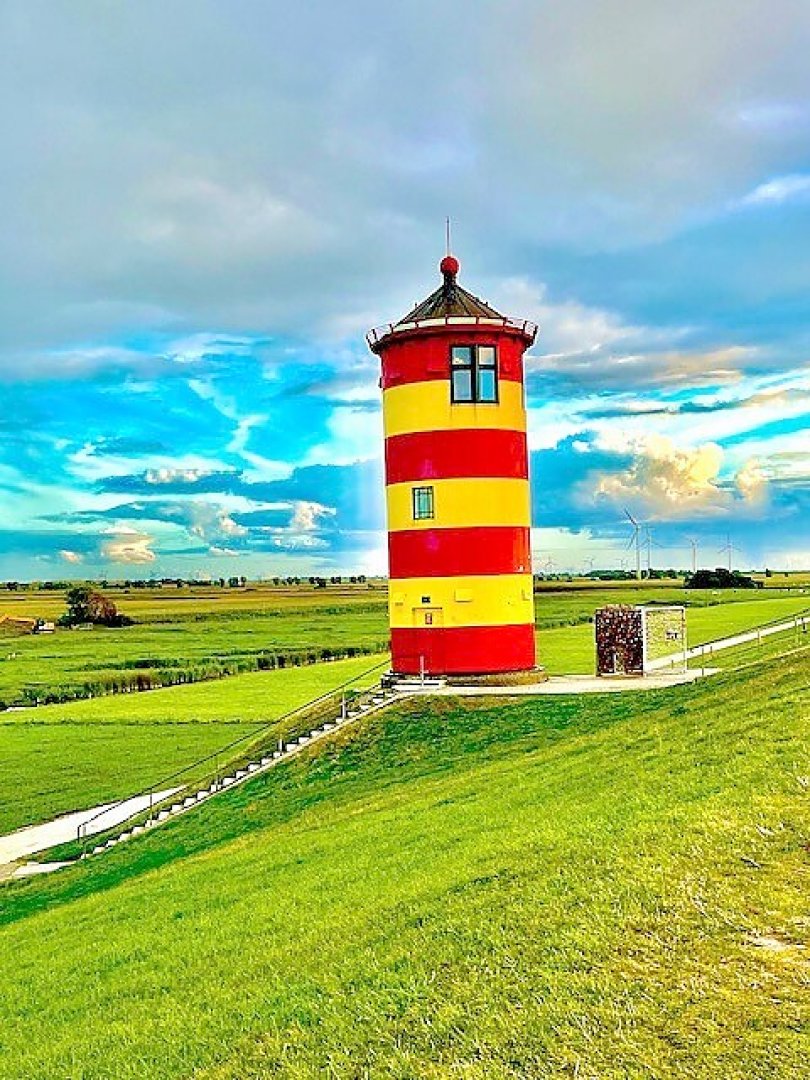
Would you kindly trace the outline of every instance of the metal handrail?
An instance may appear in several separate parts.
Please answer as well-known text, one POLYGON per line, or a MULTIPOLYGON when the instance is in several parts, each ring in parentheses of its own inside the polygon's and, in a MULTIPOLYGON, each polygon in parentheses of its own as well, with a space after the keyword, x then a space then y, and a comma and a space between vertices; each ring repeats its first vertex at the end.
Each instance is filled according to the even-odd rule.
POLYGON ((523 320, 506 317, 494 317, 466 315, 450 315, 435 318, 385 324, 372 328, 366 335, 367 344, 372 347, 389 334, 439 326, 454 326, 471 325, 496 326, 519 330, 534 340, 539 326, 530 320, 523 320))
MULTIPOLYGON (((211 761, 215 761, 217 776, 219 772, 219 759, 225 754, 246 741, 255 740, 269 729, 321 704, 334 695, 342 694, 355 683, 389 665, 389 660, 385 659, 381 662, 332 689, 247 733, 229 743, 162 778, 134 794, 128 795, 106 806, 91 817, 80 823, 77 829, 77 840, 80 844, 88 838, 87 827, 92 823, 128 801, 147 796, 150 796, 149 813, 155 808, 152 799, 155 792, 166 788, 170 782, 211 761)), ((146 808, 141 808, 133 812, 110 828, 120 826, 144 813, 146 808)))

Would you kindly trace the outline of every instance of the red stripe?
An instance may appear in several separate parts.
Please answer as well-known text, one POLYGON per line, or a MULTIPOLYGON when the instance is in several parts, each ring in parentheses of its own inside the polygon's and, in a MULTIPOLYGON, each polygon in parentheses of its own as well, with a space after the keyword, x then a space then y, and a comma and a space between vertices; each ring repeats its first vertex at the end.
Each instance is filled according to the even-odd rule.
POLYGON ((528 458, 526 434, 523 430, 476 429, 448 429, 400 434, 385 439, 386 482, 390 484, 402 482, 463 477, 528 478, 528 458))
POLYGON ((453 627, 393 629, 391 635, 393 671, 402 674, 415 674, 423 670, 428 674, 477 674, 529 670, 536 665, 534 629, 533 624, 485 627, 453 627))
POLYGON ((483 328, 477 333, 450 327, 438 333, 402 341, 394 341, 382 351, 382 374, 381 387, 385 389, 410 383, 443 379, 450 380, 450 350, 453 345, 476 344, 496 344, 498 351, 498 371, 500 380, 523 382, 523 354, 527 344, 525 338, 506 335, 496 327, 483 328))
POLYGON ((530 533, 529 528, 505 526, 489 527, 475 527, 417 530, 406 530, 389 533, 389 573, 391 579, 422 577, 444 577, 466 575, 499 575, 531 572, 530 533))

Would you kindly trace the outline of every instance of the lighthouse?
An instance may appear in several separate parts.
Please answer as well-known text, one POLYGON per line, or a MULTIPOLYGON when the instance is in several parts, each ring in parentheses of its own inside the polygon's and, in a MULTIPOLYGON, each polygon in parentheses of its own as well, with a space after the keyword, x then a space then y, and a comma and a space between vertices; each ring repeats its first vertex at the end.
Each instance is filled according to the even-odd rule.
POLYGON ((459 261, 449 253, 440 263, 441 286, 398 322, 370 331, 367 344, 381 359, 389 562, 389 610, 393 672, 400 674, 486 675, 533 670, 535 664, 533 584, 530 549, 530 496, 522 358, 538 332, 534 323, 505 317, 458 284, 459 261))

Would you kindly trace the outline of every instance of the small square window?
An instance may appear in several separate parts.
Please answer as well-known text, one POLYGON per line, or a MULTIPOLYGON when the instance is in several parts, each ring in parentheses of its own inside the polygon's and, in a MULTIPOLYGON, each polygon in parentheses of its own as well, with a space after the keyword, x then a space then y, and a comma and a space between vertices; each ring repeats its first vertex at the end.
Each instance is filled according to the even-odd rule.
POLYGON ((434 490, 432 486, 421 486, 412 488, 413 512, 413 519, 417 520, 434 519, 434 490))
POLYGON ((495 354, 495 346, 483 345, 478 347, 477 352, 478 367, 489 367, 494 368, 496 363, 495 354))
POLYGON ((452 367, 471 367, 473 362, 473 348, 469 346, 454 346, 452 349, 452 367))

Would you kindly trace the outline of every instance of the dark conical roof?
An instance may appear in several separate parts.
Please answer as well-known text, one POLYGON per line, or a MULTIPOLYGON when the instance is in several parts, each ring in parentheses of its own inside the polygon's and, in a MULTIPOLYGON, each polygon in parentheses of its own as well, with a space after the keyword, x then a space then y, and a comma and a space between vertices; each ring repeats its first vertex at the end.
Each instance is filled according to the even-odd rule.
POLYGON ((401 319, 396 325, 424 320, 444 318, 450 316, 460 316, 494 318, 504 318, 496 310, 457 284, 456 279, 459 267, 458 261, 452 256, 448 255, 439 263, 443 278, 442 285, 401 319))

